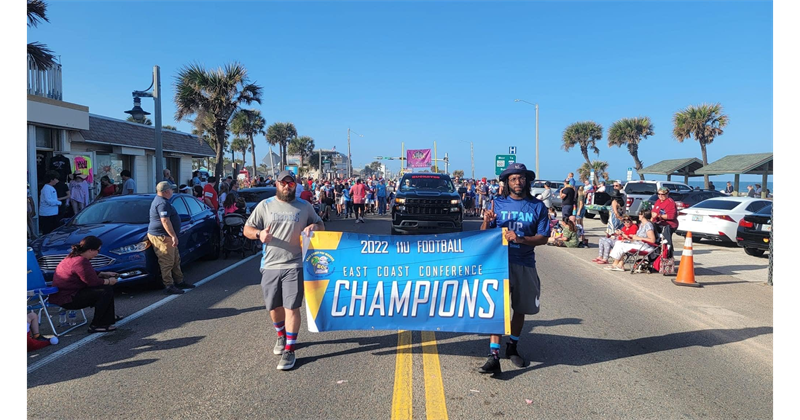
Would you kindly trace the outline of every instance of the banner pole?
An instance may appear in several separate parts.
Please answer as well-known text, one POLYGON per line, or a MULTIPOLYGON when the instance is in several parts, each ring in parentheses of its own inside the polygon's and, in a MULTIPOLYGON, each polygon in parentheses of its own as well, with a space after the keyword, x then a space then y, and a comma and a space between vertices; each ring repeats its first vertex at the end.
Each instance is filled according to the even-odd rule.
POLYGON ((436 141, 433 142, 434 150, 434 165, 436 169, 436 172, 434 173, 438 173, 438 161, 437 156, 436 141))

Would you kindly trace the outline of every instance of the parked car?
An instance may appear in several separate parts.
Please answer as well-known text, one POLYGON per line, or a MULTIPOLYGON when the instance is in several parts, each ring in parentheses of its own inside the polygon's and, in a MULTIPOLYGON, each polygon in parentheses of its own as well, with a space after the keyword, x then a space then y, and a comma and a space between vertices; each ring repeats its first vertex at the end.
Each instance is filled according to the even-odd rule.
POLYGON ((744 216, 739 222, 737 230, 736 239, 739 246, 743 248, 748 255, 757 256, 762 256, 764 252, 769 250, 772 215, 772 204, 764 207, 756 213, 744 216))
POLYGON ((642 201, 648 200, 651 196, 656 195, 658 189, 664 187, 670 190, 670 195, 690 192, 694 189, 686 184, 669 181, 651 181, 641 180, 639 181, 630 181, 625 184, 622 191, 625 195, 626 203, 626 211, 629 216, 638 216, 638 214, 642 201))
POLYGON ((679 225, 676 231, 678 235, 685 236, 690 230, 694 240, 707 239, 720 242, 736 243, 738 223, 746 216, 756 212, 771 204, 771 201, 759 198, 739 197, 719 197, 703 201, 691 207, 678 212, 678 219, 679 225))
MULTIPOLYGON (((92 235, 100 238, 103 244, 99 254, 90 261, 96 270, 120 273, 119 282, 124 283, 151 281, 160 281, 160 271, 157 258, 147 237, 150 206, 156 194, 135 194, 122 196, 112 196, 92 203, 67 222, 50 233, 40 237, 31 244, 46 280, 50 282, 56 267, 71 252, 71 246, 78 243, 86 236, 92 235)), ((183 194, 174 194, 170 201, 177 211, 181 221, 178 246, 183 266, 201 257, 216 259, 220 251, 220 228, 213 210, 191 195, 183 194)))
MULTIPOLYGON (((670 192, 668 196, 674 200, 678 211, 688 208, 697 204, 698 203, 707 199, 719 197, 728 197, 728 195, 718 191, 695 189, 694 190, 685 192, 675 192, 677 193, 670 192)), ((654 193, 648 200, 652 206, 658 199, 658 195, 654 193)))
POLYGON ((265 199, 275 196, 277 191, 276 187, 252 187, 238 190, 237 194, 245 199, 247 210, 247 214, 250 214, 255 206, 265 199))
POLYGON ((560 197, 560 191, 564 186, 564 181, 554 181, 536 180, 532 185, 531 190, 531 194, 535 197, 541 194, 545 190, 544 183, 546 182, 550 182, 550 187, 552 191, 551 203, 555 208, 560 210, 562 205, 562 200, 560 197))

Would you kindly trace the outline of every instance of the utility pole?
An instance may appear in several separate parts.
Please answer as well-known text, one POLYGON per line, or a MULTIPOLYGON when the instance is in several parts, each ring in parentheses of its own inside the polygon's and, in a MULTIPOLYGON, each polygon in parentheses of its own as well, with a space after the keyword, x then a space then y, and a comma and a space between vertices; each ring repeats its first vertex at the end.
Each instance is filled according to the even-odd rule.
POLYGON ((471 167, 472 177, 473 181, 475 179, 474 168, 474 157, 473 142, 470 142, 471 158, 471 167))
POLYGON ((535 162, 536 176, 538 177, 540 176, 539 167, 539 109, 538 102, 535 106, 536 122, 536 143, 535 158, 535 162))

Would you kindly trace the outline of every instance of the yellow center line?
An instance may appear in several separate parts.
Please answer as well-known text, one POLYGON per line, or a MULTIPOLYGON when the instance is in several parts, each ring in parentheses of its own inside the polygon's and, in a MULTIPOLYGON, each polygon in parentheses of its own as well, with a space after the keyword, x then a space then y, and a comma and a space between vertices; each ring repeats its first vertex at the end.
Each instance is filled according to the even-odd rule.
POLYGON ((410 420, 412 417, 412 349, 411 347, 412 335, 411 331, 398 331, 398 347, 397 354, 391 420, 410 420))
POLYGON ((443 387, 443 383, 436 341, 434 332, 430 331, 422 331, 422 343, 426 404, 426 411, 427 419, 432 420, 444 420, 448 419, 443 387))

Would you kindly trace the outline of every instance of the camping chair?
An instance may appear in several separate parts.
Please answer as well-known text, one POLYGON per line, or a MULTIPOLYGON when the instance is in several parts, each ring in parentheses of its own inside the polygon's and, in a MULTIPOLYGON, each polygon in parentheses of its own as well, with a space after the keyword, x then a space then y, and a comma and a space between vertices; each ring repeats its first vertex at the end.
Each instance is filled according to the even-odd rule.
POLYGON ((624 263, 631 262, 631 267, 630 274, 639 273, 649 273, 650 269, 651 261, 655 259, 657 255, 661 253, 661 249, 657 244, 647 241, 642 241, 642 244, 635 250, 627 252, 624 257, 624 263), (646 249, 649 245, 653 249, 646 249))
POLYGON ((57 287, 48 287, 32 248, 27 247, 27 311, 37 311, 40 324, 42 319, 43 311, 54 335, 59 336, 64 334, 88 323, 88 320, 83 309, 79 311, 83 317, 83 321, 63 331, 58 332, 47 309, 53 307, 61 310, 60 306, 49 302, 49 296, 59 291, 57 287))

